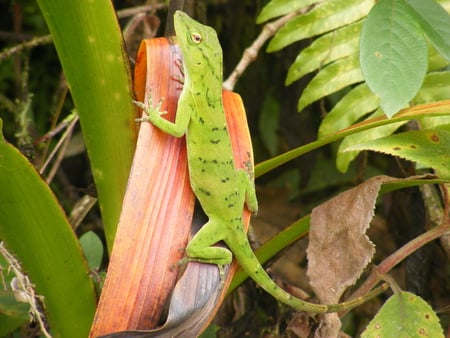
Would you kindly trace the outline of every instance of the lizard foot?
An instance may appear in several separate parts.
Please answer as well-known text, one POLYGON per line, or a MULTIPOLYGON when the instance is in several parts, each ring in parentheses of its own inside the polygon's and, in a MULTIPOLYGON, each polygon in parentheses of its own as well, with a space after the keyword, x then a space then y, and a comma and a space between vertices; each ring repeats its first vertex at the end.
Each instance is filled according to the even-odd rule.
MULTIPOLYGON (((176 268, 185 264, 191 261, 195 262, 196 260, 198 263, 198 260, 194 259, 190 259, 189 257, 185 257, 176 262, 175 264, 171 265, 170 270, 172 271, 176 269, 176 268)), ((221 289, 222 288, 225 282, 225 269, 226 265, 216 264, 219 271, 220 285, 221 289)), ((207 264, 209 263, 204 263, 207 264)))
POLYGON ((147 101, 147 105, 142 102, 137 101, 133 100, 132 101, 135 105, 144 111, 147 115, 146 117, 143 117, 135 119, 136 122, 151 122, 157 119, 162 115, 167 114, 167 111, 161 111, 161 107, 164 100, 164 98, 161 98, 161 99, 156 106, 153 103, 152 97, 149 93, 147 101))

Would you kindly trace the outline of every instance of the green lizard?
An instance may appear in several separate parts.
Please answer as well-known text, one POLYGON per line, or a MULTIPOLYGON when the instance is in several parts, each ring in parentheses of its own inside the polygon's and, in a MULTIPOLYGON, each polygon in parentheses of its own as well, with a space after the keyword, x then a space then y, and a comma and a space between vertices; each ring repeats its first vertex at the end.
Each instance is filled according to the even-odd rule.
POLYGON ((222 51, 216 32, 210 27, 200 24, 181 11, 177 11, 174 16, 174 21, 177 40, 183 56, 184 86, 178 102, 176 118, 174 123, 161 117, 160 104, 154 108, 150 98, 148 106, 140 102, 134 102, 148 114, 139 121, 148 121, 161 130, 176 137, 186 136, 188 163, 191 187, 209 220, 190 241, 186 248, 186 260, 195 261, 223 266, 231 263, 233 254, 245 271, 265 290, 279 301, 299 310, 317 313, 335 312, 361 305, 367 299, 383 291, 384 287, 375 290, 366 297, 338 304, 325 305, 310 303, 296 298, 278 286, 265 271, 250 247, 241 217, 245 204, 252 213, 257 213, 258 206, 252 173, 242 169, 236 169, 222 101, 222 51), (220 241, 224 241, 228 248, 212 246, 220 241))

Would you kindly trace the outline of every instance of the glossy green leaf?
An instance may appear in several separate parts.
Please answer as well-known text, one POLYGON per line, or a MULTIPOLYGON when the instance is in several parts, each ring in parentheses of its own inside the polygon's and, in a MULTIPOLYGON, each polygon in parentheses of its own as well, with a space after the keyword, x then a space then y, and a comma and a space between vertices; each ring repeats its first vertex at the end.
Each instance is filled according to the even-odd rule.
POLYGON ((273 52, 281 49, 297 41, 328 32, 356 21, 367 15, 370 9, 374 4, 375 0, 335 0, 322 2, 312 10, 304 15, 299 16, 290 21, 279 30, 269 44, 267 50, 269 52, 273 52))
POLYGON ((421 86, 427 70, 427 42, 417 21, 417 15, 404 0, 381 0, 372 9, 363 25, 360 44, 360 58, 361 68, 365 79, 370 89, 380 96, 381 106, 387 116, 391 117, 408 103, 417 93, 421 86))
POLYGON ((444 334, 438 318, 430 305, 421 298, 409 292, 402 292, 393 295, 388 299, 380 310, 361 335, 362 338, 389 337, 424 337, 443 338, 444 334))
MULTIPOLYGON (((5 247, 16 256, 27 274, 36 287, 36 294, 43 296, 49 323, 55 337, 87 337, 96 306, 96 300, 93 284, 89 277, 87 265, 78 242, 64 213, 58 202, 46 183, 40 176, 35 169, 19 151, 5 141, 0 132, 0 237, 5 243, 5 247)), ((0 119, 0 131, 3 126, 0 119)))
POLYGON ((413 8, 420 19, 419 22, 424 32, 435 46, 437 50, 447 58, 447 60, 450 60, 450 42, 448 38, 450 35, 450 16, 445 9, 433 0, 406 0, 407 3, 413 8))
POLYGON ((349 25, 318 38, 309 46, 302 50, 292 65, 290 66, 286 80, 286 85, 288 85, 300 78, 304 75, 322 67, 336 60, 356 53, 359 47, 359 36, 362 24, 358 21, 357 23, 349 25))
POLYGON ((122 35, 111 1, 103 0, 90 1, 86 0, 75 1, 39 0, 38 2, 49 28, 65 74, 79 117, 96 186, 108 247, 111 248, 120 213, 124 193, 134 151, 137 126, 134 121, 136 110, 132 103, 132 90, 127 57, 123 47, 122 35))
POLYGON ((321 138, 339 131, 352 125, 362 117, 367 114, 376 110, 379 106, 379 98, 374 94, 370 90, 365 83, 356 86, 343 97, 323 119, 318 132, 318 137, 321 138))
POLYGON ((326 66, 311 80, 303 92, 298 103, 297 109, 300 111, 310 104, 349 85, 357 83, 363 80, 357 56, 352 54, 351 56, 340 59, 326 66))
POLYGON ((438 129, 434 130, 428 130, 410 131, 382 138, 369 142, 360 143, 346 148, 346 150, 371 150, 400 157, 412 161, 417 162, 423 166, 432 168, 436 170, 441 178, 450 179, 450 130, 438 129))
POLYGON ((320 0, 272 0, 263 8, 261 12, 258 16, 256 22, 259 24, 269 20, 273 18, 291 13, 299 9, 303 8, 312 4, 320 2, 320 0))

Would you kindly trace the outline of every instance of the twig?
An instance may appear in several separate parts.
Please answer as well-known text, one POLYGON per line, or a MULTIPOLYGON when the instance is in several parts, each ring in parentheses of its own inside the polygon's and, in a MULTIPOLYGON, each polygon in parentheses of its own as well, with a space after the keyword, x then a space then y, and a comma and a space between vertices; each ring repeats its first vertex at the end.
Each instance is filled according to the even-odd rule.
POLYGON ((13 55, 21 52, 27 49, 31 49, 32 48, 40 45, 52 43, 52 39, 51 35, 44 35, 46 36, 36 37, 28 41, 26 41, 20 44, 5 50, 4 51, 0 53, 0 62, 5 59, 12 56, 13 55))
POLYGON ((303 8, 288 14, 275 21, 269 23, 264 26, 262 31, 250 47, 246 48, 241 59, 238 64, 230 75, 223 84, 223 88, 232 91, 237 81, 251 62, 255 61, 259 51, 267 40, 273 36, 282 26, 296 16, 304 13, 310 8, 306 7, 308 8, 303 8))
POLYGON ((165 4, 158 4, 154 5, 146 5, 129 8, 118 10, 117 13, 118 18, 123 18, 140 14, 144 12, 157 10, 163 8, 167 7, 167 5, 165 4))
POLYGON ((379 265, 375 269, 357 290, 353 293, 349 299, 353 299, 362 296, 372 289, 380 280, 380 275, 384 275, 386 274, 407 257, 421 247, 442 236, 450 233, 450 219, 446 218, 446 221, 440 225, 426 232, 407 243, 388 257, 379 265))
POLYGON ((64 155, 64 150, 65 150, 70 139, 70 137, 76 124, 78 121, 78 115, 71 115, 65 120, 61 124, 65 125, 69 121, 70 121, 68 125, 66 130, 59 140, 55 147, 39 171, 41 175, 46 169, 48 165, 58 151, 60 151, 56 159, 55 163, 47 177, 45 182, 49 183, 51 182, 62 159, 64 155))
POLYGON ((23 273, 20 264, 14 256, 4 247, 3 242, 0 242, 0 253, 5 259, 9 265, 9 269, 11 269, 16 276, 11 283, 14 291, 16 295, 20 300, 29 304, 30 306, 30 314, 33 320, 37 321, 38 324, 43 335, 48 338, 53 338, 47 330, 45 326, 42 313, 39 309, 39 298, 43 297, 36 295, 34 289, 34 285, 30 281, 28 277, 23 273))
MULTIPOLYGON (((35 37, 30 40, 26 41, 15 46, 4 50, 0 54, 0 62, 5 59, 15 54, 21 53, 25 50, 33 48, 40 45, 52 43, 52 38, 50 34, 45 36, 35 37)), ((135 15, 146 11, 155 10, 166 7, 163 3, 158 5, 147 5, 130 8, 117 11, 118 18, 123 18, 135 15)), ((1 33, 4 35, 7 33, 1 33)))

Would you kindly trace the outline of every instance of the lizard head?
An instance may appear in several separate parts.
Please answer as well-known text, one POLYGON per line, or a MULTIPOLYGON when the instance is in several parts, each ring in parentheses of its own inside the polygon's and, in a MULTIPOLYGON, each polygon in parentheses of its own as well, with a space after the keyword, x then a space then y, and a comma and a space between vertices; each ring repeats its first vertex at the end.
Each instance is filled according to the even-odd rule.
POLYGON ((174 17, 174 24, 178 43, 181 49, 183 57, 183 62, 188 74, 193 75, 200 72, 204 75, 218 70, 218 74, 214 75, 222 77, 222 50, 218 39, 217 34, 213 28, 202 24, 191 18, 185 13, 181 11, 176 11, 174 17))

